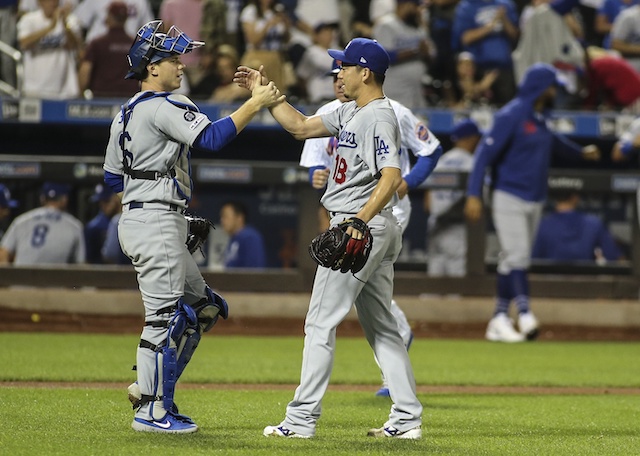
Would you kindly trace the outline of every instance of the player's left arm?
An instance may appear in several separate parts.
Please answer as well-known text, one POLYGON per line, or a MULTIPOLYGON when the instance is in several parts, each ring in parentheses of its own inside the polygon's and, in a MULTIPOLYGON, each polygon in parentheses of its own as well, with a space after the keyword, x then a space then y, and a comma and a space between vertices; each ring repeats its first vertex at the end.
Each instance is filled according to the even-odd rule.
POLYGON ((581 146, 563 135, 553 133, 553 151, 569 158, 580 158, 591 161, 599 161, 601 153, 598 146, 594 145, 581 146))
POLYGON ((432 154, 427 156, 419 155, 417 161, 408 174, 404 176, 402 181, 398 189, 398 195, 400 198, 404 198, 410 190, 417 188, 431 174, 443 152, 441 145, 438 145, 432 154))
POLYGON ((393 167, 385 167, 380 170, 380 178, 369 199, 360 211, 355 216, 367 223, 386 206, 396 192, 402 180, 400 169, 393 167))
POLYGON ((417 161, 408 174, 405 175, 398 190, 398 194, 400 198, 404 198, 409 191, 418 187, 431 174, 443 152, 440 142, 437 138, 427 127, 425 123, 418 118, 408 109, 402 105, 393 105, 397 116, 401 134, 401 144, 403 149, 412 151, 417 158, 417 161))
POLYGON ((13 256, 7 249, 0 247, 0 265, 7 265, 11 264, 13 260, 13 256))
MULTIPOLYGON (((370 197, 355 217, 367 223, 377 214, 384 209, 395 194, 402 180, 399 150, 400 144, 400 130, 395 122, 382 122, 375 122, 364 136, 364 140, 361 144, 364 152, 361 157, 367 165, 378 181, 370 197)), ((351 227, 346 232, 356 239, 362 238, 362 234, 351 227)))
POLYGON ((624 256, 620 250, 613 237, 607 229, 603 223, 600 223, 600 227, 598 235, 598 245, 601 249, 604 256, 606 260, 611 261, 616 261, 624 259, 624 256))

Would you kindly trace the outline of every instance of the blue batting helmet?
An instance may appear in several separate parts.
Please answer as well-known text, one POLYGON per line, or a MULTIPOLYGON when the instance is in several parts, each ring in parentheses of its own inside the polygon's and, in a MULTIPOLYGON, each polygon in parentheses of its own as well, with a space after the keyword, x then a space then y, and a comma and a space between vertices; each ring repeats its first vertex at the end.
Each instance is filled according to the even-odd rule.
POLYGON ((146 24, 139 29, 135 40, 131 47, 127 57, 129 62, 130 69, 124 79, 144 79, 147 65, 175 55, 182 55, 190 52, 195 49, 204 45, 204 42, 194 40, 189 37, 177 27, 173 26, 167 32, 163 32, 163 22, 160 20, 154 20, 146 24))

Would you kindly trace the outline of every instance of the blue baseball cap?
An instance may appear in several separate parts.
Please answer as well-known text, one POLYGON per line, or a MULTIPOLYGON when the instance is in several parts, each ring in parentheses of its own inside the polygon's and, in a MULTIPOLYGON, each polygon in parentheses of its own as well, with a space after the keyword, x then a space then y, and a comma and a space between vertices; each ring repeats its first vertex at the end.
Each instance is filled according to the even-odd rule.
POLYGON ((90 199, 92 202, 109 201, 115 192, 108 186, 103 184, 97 184, 95 188, 94 193, 90 199))
POLYGON ((334 76, 338 74, 340 70, 340 66, 337 60, 334 59, 332 63, 332 67, 331 70, 325 73, 325 76, 334 76))
POLYGON ((18 201, 11 199, 11 195, 8 188, 4 185, 0 183, 0 207, 10 208, 14 208, 18 207, 18 201))
POLYGON ((454 125, 451 132, 450 137, 452 141, 457 141, 464 138, 475 135, 481 136, 482 134, 477 124, 471 119, 466 119, 461 121, 460 121, 454 125))
POLYGON ((70 186, 69 185, 52 182, 45 182, 42 187, 41 191, 41 195, 46 199, 51 200, 58 199, 69 194, 70 190, 70 186))
POLYGON ((385 74, 389 66, 390 60, 389 56, 385 49, 375 40, 364 38, 355 38, 346 45, 343 51, 335 49, 329 49, 328 52, 330 56, 344 64, 358 65, 369 69, 375 73, 381 74, 385 74))

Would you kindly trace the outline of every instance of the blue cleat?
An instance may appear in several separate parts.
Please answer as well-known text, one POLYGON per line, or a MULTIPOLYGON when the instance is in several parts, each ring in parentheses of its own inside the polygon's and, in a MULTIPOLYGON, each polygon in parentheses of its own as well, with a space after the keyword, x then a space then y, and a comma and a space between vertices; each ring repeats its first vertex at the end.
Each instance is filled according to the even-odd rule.
POLYGON ((384 386, 382 386, 375 394, 375 396, 382 397, 390 397, 390 393, 388 387, 384 386))
POLYGON ((132 423, 132 427, 135 431, 144 432, 171 433, 192 433, 198 431, 198 426, 189 418, 183 415, 174 416, 171 412, 168 412, 162 420, 147 420, 135 417, 132 423))

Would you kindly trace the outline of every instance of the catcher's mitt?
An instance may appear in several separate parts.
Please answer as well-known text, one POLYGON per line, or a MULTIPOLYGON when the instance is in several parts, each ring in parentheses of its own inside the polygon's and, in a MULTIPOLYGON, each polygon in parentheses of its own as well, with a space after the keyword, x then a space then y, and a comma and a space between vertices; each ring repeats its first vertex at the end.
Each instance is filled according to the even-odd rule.
POLYGON ((186 243, 186 245, 190 253, 193 253, 203 245, 208 236, 210 229, 216 227, 208 219, 190 214, 183 215, 188 222, 188 233, 186 243))
POLYGON ((353 273, 359 272, 365 265, 371 251, 373 240, 370 230, 366 223, 360 219, 354 217, 345 220, 336 226, 330 228, 313 239, 309 247, 310 256, 321 266, 329 268, 333 270, 339 270, 343 273, 350 271, 353 273), (350 226, 364 234, 362 239, 356 239, 346 234, 346 230, 350 226))

